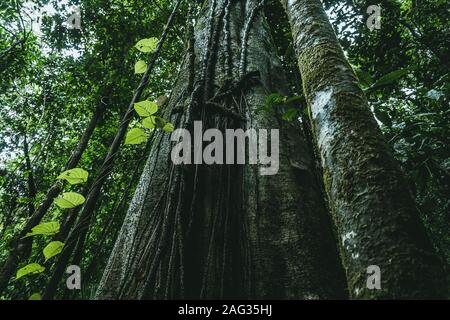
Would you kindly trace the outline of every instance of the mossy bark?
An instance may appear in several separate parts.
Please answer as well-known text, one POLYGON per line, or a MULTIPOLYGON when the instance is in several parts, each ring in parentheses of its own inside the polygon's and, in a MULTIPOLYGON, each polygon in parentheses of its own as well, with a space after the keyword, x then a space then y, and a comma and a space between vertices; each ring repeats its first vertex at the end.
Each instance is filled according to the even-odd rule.
POLYGON ((259 176, 259 166, 245 165, 173 165, 170 158, 172 144, 168 134, 158 133, 128 212, 96 294, 97 299, 237 298, 285 298, 289 299, 340 298, 345 297, 344 280, 323 198, 315 177, 312 157, 299 124, 282 122, 280 116, 260 111, 266 96, 275 91, 286 93, 286 81, 279 61, 275 55, 273 46, 262 11, 254 11, 260 1, 240 1, 218 0, 209 2, 202 12, 191 42, 195 50, 186 57, 180 75, 164 114, 178 128, 183 127, 192 130, 193 120, 203 120, 203 129, 217 128, 223 132, 228 128, 280 129, 280 171, 276 176, 259 176))
POLYGON ((436 298, 443 297, 445 284, 443 267, 432 246, 423 227, 412 196, 399 168, 372 115, 365 96, 351 67, 347 61, 319 0, 282 0, 290 22, 305 94, 310 108, 311 118, 324 172, 324 179, 335 222, 339 232, 342 259, 346 271, 350 295, 354 298, 436 298), (381 269, 381 290, 369 290, 366 285, 367 275, 366 270, 369 265, 378 265, 381 269))

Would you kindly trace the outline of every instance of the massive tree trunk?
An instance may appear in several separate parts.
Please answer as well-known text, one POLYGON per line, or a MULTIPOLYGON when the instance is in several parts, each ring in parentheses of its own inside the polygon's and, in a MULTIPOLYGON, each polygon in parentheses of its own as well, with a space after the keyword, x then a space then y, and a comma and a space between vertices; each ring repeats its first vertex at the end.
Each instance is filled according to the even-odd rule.
POLYGON ((186 128, 192 133, 194 120, 201 120, 204 129, 217 128, 223 133, 228 128, 280 129, 280 167, 277 175, 261 177, 258 165, 174 165, 171 160, 172 143, 169 134, 158 132, 128 212, 96 294, 97 299, 216 298, 286 298, 290 299, 345 298, 343 278, 332 231, 319 185, 315 179, 313 159, 298 122, 288 123, 280 120, 281 116, 261 111, 266 95, 275 92, 287 93, 287 83, 280 63, 274 53, 274 47, 258 1, 211 0, 203 10, 190 43, 192 47, 182 66, 182 71, 165 110, 165 118, 170 118, 177 128, 186 128))
POLYGON ((368 103, 355 75, 345 57, 319 0, 283 0, 291 25, 306 97, 309 104, 314 131, 324 170, 324 179, 335 222, 338 228, 341 245, 341 255, 346 272, 351 298, 423 298, 442 297, 445 286, 445 275, 441 264, 432 247, 420 220, 413 198, 399 168, 386 144, 369 108, 368 103), (381 290, 369 290, 366 285, 366 268, 371 265, 378 265, 381 269, 381 290))

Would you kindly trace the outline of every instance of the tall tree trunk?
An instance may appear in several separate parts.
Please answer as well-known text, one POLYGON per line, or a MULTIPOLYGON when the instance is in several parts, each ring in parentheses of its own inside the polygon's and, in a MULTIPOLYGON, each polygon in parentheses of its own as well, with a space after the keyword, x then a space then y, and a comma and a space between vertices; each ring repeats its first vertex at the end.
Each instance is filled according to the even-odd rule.
POLYGON ((398 166, 371 113, 365 96, 352 69, 347 61, 319 0, 283 0, 291 26, 305 93, 309 105, 315 136, 324 170, 324 179, 341 244, 341 254, 347 277, 350 294, 354 298, 426 298, 443 297, 445 276, 441 262, 436 255, 422 224, 412 196, 398 166), (367 276, 366 271, 369 265, 378 265, 381 269, 381 290, 369 290, 366 285, 367 276))
MULTIPOLYGON (((21 231, 16 235, 12 244, 11 249, 3 265, 0 275, 0 294, 4 291, 9 281, 15 272, 20 261, 28 258, 31 252, 32 239, 28 238, 24 239, 23 238, 33 227, 39 224, 52 204, 54 199, 59 195, 62 190, 63 184, 58 181, 49 189, 43 201, 36 211, 34 211, 21 231)), ((65 166, 64 170, 68 170, 76 167, 95 129, 105 110, 105 106, 101 97, 101 100, 84 132, 70 158, 65 166)))
POLYGON ((280 172, 273 176, 259 176, 259 166, 243 165, 174 165, 171 160, 172 143, 168 134, 159 132, 155 137, 155 144, 151 151, 123 225, 97 291, 96 299, 209 298, 337 298, 346 296, 333 236, 318 185, 314 178, 313 161, 299 124, 282 122, 280 114, 265 113, 260 110, 268 94, 275 92, 287 93, 285 77, 280 62, 274 54, 274 47, 258 1, 211 0, 203 10, 190 43, 194 50, 190 51, 164 114, 179 128, 185 128, 193 132, 193 120, 202 120, 204 129, 217 128, 224 133, 226 128, 280 129, 280 172))

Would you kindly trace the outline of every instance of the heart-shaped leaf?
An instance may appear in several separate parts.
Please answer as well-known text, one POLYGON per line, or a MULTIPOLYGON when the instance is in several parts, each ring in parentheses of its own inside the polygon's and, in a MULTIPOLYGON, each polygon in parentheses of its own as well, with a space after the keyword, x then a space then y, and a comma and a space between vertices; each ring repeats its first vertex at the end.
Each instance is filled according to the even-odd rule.
POLYGON ((155 102, 147 101, 149 100, 145 100, 134 104, 134 108, 139 116, 144 117, 148 117, 154 114, 158 111, 158 106, 155 102))
POLYGON ((54 200, 55 204, 64 209, 68 209, 76 207, 84 203, 85 199, 81 194, 73 192, 66 192, 68 193, 63 193, 62 197, 60 197, 54 200))
POLYGON ((168 132, 173 132, 174 130, 174 125, 170 123, 166 123, 163 127, 163 129, 162 127, 163 131, 168 132))
POLYGON ((151 116, 146 118, 142 121, 142 124, 145 128, 150 129, 154 129, 156 125, 156 121, 155 117, 151 116))
POLYGON ((133 128, 135 129, 131 129, 128 133, 125 140, 125 144, 127 145, 131 144, 132 145, 142 144, 140 143, 146 142, 148 137, 144 130, 137 128, 133 128))
POLYGON ((43 267, 37 263, 32 263, 18 270, 16 274, 16 280, 19 279, 24 276, 31 274, 35 274, 43 272, 45 269, 45 267, 43 267))
POLYGON ((58 233, 60 229, 60 225, 59 222, 54 221, 52 222, 42 223, 32 228, 30 233, 27 233, 25 237, 28 237, 38 235, 42 235, 49 236, 54 235, 58 233))
POLYGON ((58 176, 57 179, 63 179, 70 183, 72 185, 83 183, 87 181, 89 174, 88 172, 80 168, 76 168, 65 171, 58 176))
POLYGON ((52 242, 51 242, 43 249, 43 253, 45 258, 45 262, 51 258, 57 255, 62 252, 64 245, 65 244, 59 241, 54 241, 52 242))
POLYGON ((135 74, 140 74, 144 73, 147 69, 147 65, 145 61, 141 60, 139 60, 135 65, 135 74))
POLYGON ((146 53, 150 52, 154 52, 157 47, 159 41, 157 38, 151 37, 153 38, 149 38, 143 39, 137 42, 138 43, 134 46, 140 51, 146 53))
POLYGON ((31 295, 28 299, 29 300, 42 300, 42 297, 40 293, 35 293, 31 295))

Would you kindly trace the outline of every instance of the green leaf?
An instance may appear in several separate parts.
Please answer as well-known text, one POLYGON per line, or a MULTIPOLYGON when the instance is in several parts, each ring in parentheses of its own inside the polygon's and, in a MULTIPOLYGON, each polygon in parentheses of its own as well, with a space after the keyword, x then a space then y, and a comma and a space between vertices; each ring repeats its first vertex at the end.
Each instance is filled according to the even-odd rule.
POLYGON ((133 128, 135 129, 131 129, 128 133, 125 140, 125 145, 130 145, 128 144, 135 145, 140 144, 147 141, 147 135, 144 130, 143 130, 139 128, 133 128))
POLYGON ((52 222, 42 223, 32 228, 30 233, 27 233, 25 237, 28 237, 38 235, 42 235, 49 236, 54 235, 58 233, 60 229, 60 225, 59 222, 54 221, 52 222))
POLYGON ((169 132, 173 132, 175 128, 173 127, 175 126, 163 118, 159 117, 154 117, 154 121, 157 128, 161 129, 164 131, 169 132))
POLYGON ((301 113, 305 116, 310 117, 310 108, 307 106, 306 106, 302 109, 301 113))
POLYGON ((286 101, 286 97, 278 93, 272 93, 265 98, 265 108, 268 109, 272 108, 274 105, 278 104, 282 104, 286 101))
POLYGON ((88 172, 82 169, 78 168, 76 168, 69 170, 65 171, 58 176, 57 179, 63 179, 70 183, 72 185, 83 183, 87 181, 89 174, 88 172))
POLYGON ((81 194, 73 192, 66 192, 68 193, 63 193, 63 196, 58 198, 54 200, 55 204, 64 209, 68 209, 76 207, 84 203, 85 199, 81 194))
POLYGON ((45 262, 51 258, 57 255, 62 252, 64 245, 65 244, 59 241, 54 241, 52 242, 51 242, 43 249, 43 253, 45 258, 45 262))
POLYGON ((139 60, 135 65, 135 74, 140 74, 144 73, 147 69, 147 65, 145 61, 141 60, 139 60))
POLYGON ((389 73, 383 76, 379 79, 370 87, 368 89, 372 90, 389 84, 399 79, 408 73, 408 69, 401 69, 389 73))
POLYGON ((291 96, 293 97, 286 98, 285 103, 286 104, 293 104, 291 103, 296 102, 301 100, 304 98, 301 96, 291 96))
POLYGON ((168 122, 164 119, 160 117, 156 117, 154 118, 155 122, 157 128, 163 129, 164 127, 168 122))
POLYGON ((166 123, 163 127, 163 129, 162 127, 163 131, 168 132, 173 132, 174 130, 174 125, 170 123, 166 123))
POLYGON ((40 293, 35 293, 31 295, 28 299, 29 300, 42 300, 42 297, 40 293))
POLYGON ((19 279, 24 276, 31 274, 35 274, 43 272, 45 269, 45 267, 43 267, 37 263, 32 263, 18 270, 16 274, 16 280, 19 279))
POLYGON ((290 108, 283 114, 282 119, 286 121, 292 121, 299 113, 299 109, 295 108, 290 108))
POLYGON ((146 53, 155 51, 159 42, 160 41, 156 38, 152 37, 153 38, 148 38, 140 40, 135 46, 139 51, 146 53))
POLYGON ((149 100, 145 100, 134 104, 134 108, 139 116, 144 117, 148 117, 154 114, 158 111, 158 106, 155 102, 147 101, 149 100))
POLYGON ((146 118, 142 121, 142 124, 145 128, 150 129, 154 129, 156 125, 156 121, 155 117, 151 116, 146 118))

